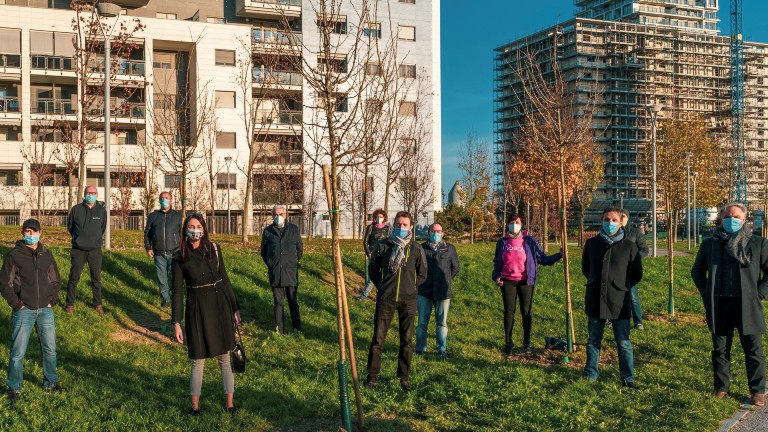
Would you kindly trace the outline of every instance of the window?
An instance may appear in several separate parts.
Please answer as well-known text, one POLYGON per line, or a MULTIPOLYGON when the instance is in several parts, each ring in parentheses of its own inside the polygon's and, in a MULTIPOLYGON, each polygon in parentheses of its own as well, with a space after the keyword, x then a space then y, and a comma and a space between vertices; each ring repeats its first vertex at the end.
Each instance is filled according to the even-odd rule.
POLYGON ((415 155, 417 149, 416 144, 416 140, 412 138, 401 138, 399 141, 399 149, 402 155, 415 155))
POLYGON ((381 38, 381 23, 368 23, 362 28, 362 32, 363 36, 377 38, 381 38))
POLYGON ((182 175, 176 175, 166 174, 164 177, 164 187, 168 189, 179 188, 181 184, 182 179, 182 175))
POLYGON ((206 21, 209 23, 226 24, 226 20, 225 18, 213 17, 207 17, 206 21))
POLYGON ((404 101, 400 103, 399 111, 399 115, 405 117, 416 117, 416 106, 415 102, 404 101))
POLYGON ((383 103, 381 100, 371 99, 364 102, 365 114, 376 115, 380 114, 383 108, 383 103))
POLYGON ((235 190, 237 187, 237 173, 219 173, 216 177, 216 188, 220 190, 228 190, 226 189, 235 190))
POLYGON ((7 186, 19 186, 19 171, 13 170, 0 170, 0 185, 7 186))
POLYGON ((322 72, 347 73, 347 64, 346 57, 341 58, 334 58, 330 59, 318 58, 318 69, 322 72))
POLYGON ((215 52, 215 64, 218 66, 235 66, 235 51, 225 50, 218 50, 218 48, 215 52))
POLYGON ((7 67, 20 67, 21 41, 21 30, 19 29, 0 28, 0 66, 7 67))
POLYGON ((317 23, 319 30, 328 29, 330 33, 343 35, 347 33, 347 20, 346 16, 342 15, 331 15, 327 16, 322 14, 318 14, 317 23))
POLYGON ((337 95, 336 98, 336 104, 335 111, 338 112, 348 112, 348 103, 349 105, 348 97, 345 95, 337 95))
POLYGON ((414 65, 401 64, 399 67, 399 73, 400 77, 405 78, 416 78, 416 66, 414 65))
POLYGON ((157 19, 161 19, 176 20, 178 15, 174 13, 170 13, 156 12, 156 17, 157 19))
POLYGON ((415 41, 416 39, 415 27, 411 26, 398 26, 398 39, 408 41, 415 41))
POLYGON ((19 127, 15 126, 0 126, 0 141, 19 141, 19 127))
POLYGON ((117 144, 122 145, 138 145, 138 134, 136 130, 125 130, 123 131, 117 131, 115 134, 117 138, 116 140, 117 144))
POLYGON ((368 192, 374 192, 374 178, 373 176, 369 176, 366 180, 365 177, 362 181, 362 190, 368 192))
POLYGON ((399 3, 414 4, 416 0, 399 0, 399 3))
POLYGON ((216 90, 215 92, 216 108, 235 108, 236 104, 235 91, 222 91, 216 90))
POLYGON ((166 52, 153 52, 153 68, 158 69, 170 69, 174 67, 175 54, 166 52))
POLYGON ((380 64, 376 63, 367 63, 365 67, 365 74, 371 76, 381 76, 382 74, 382 69, 380 64))
POLYGON ((236 148, 236 132, 218 132, 216 138, 216 148, 225 148, 232 149, 236 148))

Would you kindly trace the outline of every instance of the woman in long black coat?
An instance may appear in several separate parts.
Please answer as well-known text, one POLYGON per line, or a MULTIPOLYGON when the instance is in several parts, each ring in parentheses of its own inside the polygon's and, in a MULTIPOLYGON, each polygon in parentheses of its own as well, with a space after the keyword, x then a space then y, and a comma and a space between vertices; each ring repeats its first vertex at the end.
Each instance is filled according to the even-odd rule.
POLYGON ((172 317, 177 341, 182 344, 185 340, 181 326, 182 311, 184 316, 186 339, 189 357, 193 361, 190 379, 191 415, 198 415, 204 363, 206 358, 216 357, 220 365, 227 410, 233 414, 235 410, 233 401, 234 387, 234 379, 231 368, 229 353, 235 346, 234 327, 233 323, 239 323, 239 307, 226 271, 220 248, 217 244, 210 242, 205 222, 201 215, 196 214, 187 217, 184 223, 184 241, 180 242, 180 250, 173 256, 173 284, 172 317), (183 306, 184 291, 186 291, 186 311, 183 306))

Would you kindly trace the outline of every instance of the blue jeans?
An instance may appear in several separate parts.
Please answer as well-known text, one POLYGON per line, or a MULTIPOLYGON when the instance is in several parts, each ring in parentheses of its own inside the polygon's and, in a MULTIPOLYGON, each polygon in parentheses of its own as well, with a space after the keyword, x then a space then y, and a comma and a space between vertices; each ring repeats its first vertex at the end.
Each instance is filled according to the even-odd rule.
POLYGON ((23 376, 23 360, 26 353, 33 326, 36 327, 41 344, 43 369, 43 385, 44 390, 53 386, 59 381, 56 369, 56 341, 54 315, 51 307, 45 307, 35 310, 25 308, 12 311, 12 327, 10 359, 7 374, 7 385, 10 390, 21 391, 23 376))
POLYGON ((447 322, 447 318, 450 305, 450 299, 440 300, 434 300, 419 295, 417 298, 418 320, 418 325, 416 331, 417 338, 416 347, 416 352, 425 352, 427 343, 427 330, 432 310, 434 307, 436 322, 436 344, 438 352, 446 351, 446 343, 448 331, 447 322))
POLYGON ((642 312, 641 305, 638 293, 638 286, 636 285, 630 289, 631 295, 631 307, 633 320, 635 326, 642 325, 642 312))
POLYGON ((370 278, 370 276, 368 270, 368 266, 370 262, 370 258, 367 258, 365 262, 365 276, 366 282, 363 290, 361 293, 360 298, 364 298, 368 297, 374 286, 370 278))
MULTIPOLYGON (((633 349, 629 339, 630 333, 630 319, 617 319, 612 321, 614 335, 617 345, 620 377, 625 382, 631 382, 635 381, 633 372, 634 368, 633 353, 633 349)), ((584 372, 587 379, 593 380, 597 380, 598 376, 598 364, 606 320, 588 317, 588 338, 586 346, 586 351, 587 357, 584 372)))
POLYGON ((163 302, 171 302, 170 293, 170 286, 172 283, 172 256, 170 255, 166 256, 161 253, 156 253, 154 256, 154 261, 156 269, 160 292, 163 302))

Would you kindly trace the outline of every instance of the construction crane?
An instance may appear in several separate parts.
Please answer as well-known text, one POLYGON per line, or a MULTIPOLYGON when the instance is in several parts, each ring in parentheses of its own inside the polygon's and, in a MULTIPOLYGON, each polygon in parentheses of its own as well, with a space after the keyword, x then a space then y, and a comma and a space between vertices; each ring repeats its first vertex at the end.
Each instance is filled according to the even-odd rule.
POLYGON ((744 134, 745 97, 745 69, 744 44, 742 30, 743 25, 742 0, 731 0, 730 6, 731 28, 731 41, 730 45, 731 63, 731 137, 734 166, 734 187, 732 193, 732 200, 747 204, 747 187, 746 156, 744 134))

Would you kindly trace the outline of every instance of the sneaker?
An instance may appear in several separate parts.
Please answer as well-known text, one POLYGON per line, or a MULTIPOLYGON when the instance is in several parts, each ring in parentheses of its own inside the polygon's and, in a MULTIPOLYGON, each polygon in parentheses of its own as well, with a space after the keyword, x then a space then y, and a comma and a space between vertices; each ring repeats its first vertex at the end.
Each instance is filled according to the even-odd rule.
POLYGON ((644 331, 645 329, 643 324, 641 323, 635 325, 635 329, 640 331, 644 331))
POLYGON ((43 390, 47 393, 63 393, 64 391, 63 387, 61 387, 59 383, 55 383, 55 384, 43 390))
POLYGON ((189 412, 188 413, 189 416, 199 416, 200 414, 200 409, 190 408, 189 412))
POLYGON ((67 305, 65 308, 66 313, 69 315, 73 315, 74 311, 74 306, 72 305, 67 305))
POLYGON ((622 381, 622 385, 629 388, 630 389, 637 389, 638 386, 637 385, 635 381, 622 381))
POLYGON ((442 360, 446 360, 449 358, 447 352, 445 351, 440 351, 437 356, 437 358, 442 360))
POLYGON ((757 407, 761 407, 765 405, 765 395, 762 393, 752 393, 750 399, 750 403, 755 406, 757 407))
POLYGON ((19 399, 20 392, 15 390, 9 390, 8 393, 8 398, 10 405, 12 405, 16 403, 19 399))
POLYGON ((99 315, 104 315, 105 313, 105 311, 102 305, 100 304, 94 307, 96 311, 99 315))

